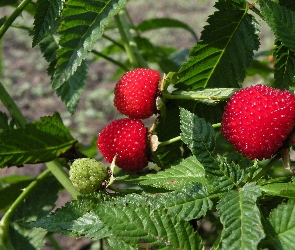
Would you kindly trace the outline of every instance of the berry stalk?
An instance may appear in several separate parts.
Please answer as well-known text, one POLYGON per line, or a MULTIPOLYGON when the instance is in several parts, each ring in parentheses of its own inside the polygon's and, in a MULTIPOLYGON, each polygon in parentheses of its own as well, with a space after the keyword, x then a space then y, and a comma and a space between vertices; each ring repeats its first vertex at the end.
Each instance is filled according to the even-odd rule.
POLYGON ((130 32, 130 28, 127 22, 125 10, 121 10, 119 14, 115 16, 115 19, 122 39, 124 43, 124 46, 130 62, 132 68, 138 68, 140 67, 147 68, 148 66, 147 62, 145 61, 139 52, 136 44, 130 32))

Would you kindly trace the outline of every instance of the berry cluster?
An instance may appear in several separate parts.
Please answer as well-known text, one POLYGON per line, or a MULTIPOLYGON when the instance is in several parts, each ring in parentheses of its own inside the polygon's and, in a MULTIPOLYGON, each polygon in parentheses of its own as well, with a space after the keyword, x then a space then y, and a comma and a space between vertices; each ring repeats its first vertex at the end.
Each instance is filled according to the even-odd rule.
POLYGON ((124 119, 115 120, 105 127, 98 136, 97 146, 107 162, 111 162, 116 155, 116 165, 125 171, 140 171, 148 165, 148 132, 144 125, 140 119, 144 119, 148 118, 157 112, 156 103, 156 98, 158 94, 158 87, 161 77, 160 73, 155 70, 143 68, 140 68, 126 72, 117 83, 114 92, 114 105, 118 110, 121 113, 129 117, 124 119))
POLYGON ((257 85, 242 89, 234 94, 226 105, 222 119, 222 125, 221 130, 225 138, 232 143, 235 149, 245 156, 252 160, 255 159, 261 160, 271 158, 283 145, 286 139, 292 131, 294 126, 295 112, 295 96, 286 90, 281 90, 259 84, 257 85))

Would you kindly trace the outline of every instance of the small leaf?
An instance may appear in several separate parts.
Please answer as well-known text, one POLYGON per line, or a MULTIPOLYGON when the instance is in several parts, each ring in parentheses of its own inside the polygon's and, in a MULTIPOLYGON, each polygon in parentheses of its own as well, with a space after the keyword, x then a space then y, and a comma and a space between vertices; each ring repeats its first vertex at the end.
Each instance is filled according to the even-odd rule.
POLYGON ((190 90, 208 87, 220 87, 239 88, 246 75, 245 68, 250 67, 253 60, 253 50, 257 50, 259 46, 259 39, 257 35, 256 22, 253 16, 248 13, 248 9, 246 1, 239 1, 239 3, 225 0, 220 0, 214 5, 219 10, 209 17, 207 21, 209 25, 205 26, 200 38, 201 42, 191 49, 190 54, 190 58, 187 62, 183 64, 179 72, 181 77, 176 86, 183 90, 190 90))
POLYGON ((278 40, 282 41, 283 45, 295 52, 295 12, 281 5, 270 0, 259 0, 260 7, 265 19, 265 20, 275 34, 278 40))
POLYGON ((217 205, 217 209, 220 216, 221 223, 223 224, 223 229, 221 233, 221 238, 220 249, 257 249, 258 244, 264 236, 264 234, 260 218, 260 212, 256 204, 257 199, 261 194, 260 188, 253 183, 247 183, 242 189, 238 190, 234 190, 224 195, 217 205))
POLYGON ((294 246, 294 242, 293 240, 295 236, 295 201, 294 199, 290 199, 286 204, 281 205, 270 213, 269 220, 272 226, 274 231, 273 234, 269 240, 271 246, 276 248, 274 249, 292 249, 294 246))
POLYGON ((30 123, 25 126, 25 128, 13 129, 5 130, 0 133, 0 145, 1 149, 0 156, 0 167, 10 166, 14 165, 17 166, 30 163, 46 162, 56 158, 70 149, 75 146, 76 142, 64 125, 58 113, 56 113, 50 117, 42 117, 39 122, 30 123))

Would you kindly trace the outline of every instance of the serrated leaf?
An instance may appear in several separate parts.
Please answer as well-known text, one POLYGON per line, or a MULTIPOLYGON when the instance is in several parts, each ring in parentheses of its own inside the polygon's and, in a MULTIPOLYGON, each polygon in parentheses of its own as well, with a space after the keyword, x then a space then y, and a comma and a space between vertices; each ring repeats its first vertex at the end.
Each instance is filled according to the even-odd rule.
POLYGON ((258 244, 264 236, 264 234, 260 218, 260 212, 256 204, 257 199, 261 194, 260 188, 253 183, 247 183, 243 188, 238 190, 234 190, 224 195, 217 205, 217 209, 220 216, 221 223, 223 224, 223 229, 221 233, 221 242, 218 249, 257 249, 258 244))
POLYGON ((213 127, 203 119, 192 113, 182 108, 180 109, 181 129, 182 133, 181 134, 182 141, 189 147, 192 152, 200 162, 204 168, 206 172, 206 178, 213 188, 219 190, 230 189, 234 186, 238 186, 243 181, 244 177, 244 171, 234 164, 230 164, 225 161, 221 158, 217 158, 215 151, 215 133, 213 127))
POLYGON ((286 204, 281 205, 270 213, 269 220, 274 231, 272 237, 269 239, 270 245, 276 249, 292 249, 294 246, 294 242, 293 240, 295 236, 295 201, 294 199, 290 199, 286 204))
POLYGON ((259 0, 259 4, 265 20, 275 34, 277 39, 281 41, 288 48, 295 52, 295 12, 281 5, 270 0, 259 0))
POLYGON ((64 83, 70 79, 70 78, 81 64, 84 59, 86 58, 87 52, 92 50, 94 42, 102 36, 106 25, 109 23, 111 18, 115 15, 125 6, 126 2, 125 0, 108 0, 98 1, 86 0, 82 1, 76 0, 68 0, 66 6, 62 13, 62 18, 63 20, 59 31, 61 35, 60 40, 60 45, 61 47, 58 52, 58 60, 55 73, 52 84, 53 88, 56 89, 60 88, 64 83))
MULTIPOLYGON (((188 222, 179 219, 178 217, 169 215, 165 210, 155 211, 148 207, 134 206, 136 205, 129 204, 128 206, 118 205, 105 205, 96 211, 100 218, 107 226, 112 233, 112 237, 124 242, 128 245, 139 248, 143 246, 142 244, 147 247, 155 247, 158 249, 202 249, 201 239, 193 229, 188 222)), ((121 249, 119 245, 117 249, 121 249)))
POLYGON ((163 171, 161 171, 156 174, 149 174, 145 176, 139 178, 138 181, 141 185, 149 185, 154 187, 163 188, 170 190, 180 190, 187 185, 194 182, 198 182, 206 186, 208 184, 205 178, 205 172, 203 167, 200 162, 196 159, 197 158, 193 156, 188 158, 180 160, 176 163, 167 168, 163 171))
POLYGON ((75 146, 76 142, 64 125, 58 113, 56 113, 52 116, 44 117, 43 116, 39 122, 28 123, 24 128, 4 130, 0 134, 0 146, 1 150, 0 155, 0 167, 2 168, 8 165, 11 166, 17 166, 30 163, 46 162, 55 159, 63 153, 75 146))
POLYGON ((191 33, 195 40, 198 41, 198 38, 193 29, 187 25, 187 24, 175 19, 169 18, 157 18, 153 19, 150 19, 142 21, 136 28, 140 30, 141 31, 149 31, 154 29, 165 28, 181 28, 186 30, 191 33))
POLYGON ((173 95, 176 99, 179 95, 179 98, 183 98, 185 95, 187 100, 194 100, 198 102, 201 102, 210 105, 216 104, 222 101, 225 101, 229 99, 234 92, 238 90, 239 89, 233 88, 213 88, 215 89, 206 88, 206 89, 190 91, 175 90, 177 91, 172 92, 172 97, 173 95))
POLYGON ((34 25, 33 32, 34 30, 32 46, 36 46, 44 36, 58 17, 62 8, 64 0, 38 0, 36 3, 36 13, 34 17, 34 25))
POLYGON ((261 190, 265 192, 267 195, 283 197, 288 198, 295 199, 295 184, 293 183, 271 183, 273 184, 269 184, 261 186, 261 190))
POLYGON ((275 69, 274 74, 274 87, 284 89, 288 89, 293 85, 293 81, 295 74, 295 53, 282 44, 279 40, 276 43, 276 47, 274 51, 274 56, 275 60, 274 65, 275 69))
POLYGON ((245 1, 234 2, 232 1, 220 0, 214 5, 219 10, 209 17, 207 21, 209 25, 205 26, 200 38, 201 42, 191 49, 190 54, 191 58, 187 62, 183 64, 179 72, 182 76, 176 86, 183 90, 189 90, 208 87, 221 87, 238 88, 246 75, 245 68, 250 67, 253 60, 253 50, 257 50, 259 46, 259 39, 257 35, 256 23, 254 17, 248 14, 248 8, 245 1))

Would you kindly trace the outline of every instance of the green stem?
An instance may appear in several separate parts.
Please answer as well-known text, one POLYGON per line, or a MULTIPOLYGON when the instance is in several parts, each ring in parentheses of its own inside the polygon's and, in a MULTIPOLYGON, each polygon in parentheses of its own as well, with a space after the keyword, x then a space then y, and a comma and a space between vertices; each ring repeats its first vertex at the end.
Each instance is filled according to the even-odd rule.
POLYGON ((124 47, 128 56, 132 68, 137 68, 139 67, 148 68, 148 65, 139 52, 137 45, 134 41, 132 36, 131 35, 129 26, 127 22, 125 10, 121 10, 119 14, 115 16, 115 19, 122 39, 124 44, 124 47))
POLYGON ((58 160, 55 160, 45 163, 47 167, 52 173, 56 178, 71 195, 74 199, 77 199, 78 195, 80 195, 80 194, 75 188, 72 184, 68 177, 68 174, 67 174, 58 160))
POLYGON ((5 33, 15 20, 20 14, 24 9, 32 0, 23 0, 14 11, 6 20, 2 26, 0 28, 0 39, 2 39, 2 38, 5 33))
POLYGON ((179 94, 171 94, 167 91, 163 91, 162 94, 162 96, 166 99, 170 99, 187 100, 209 100, 224 101, 229 99, 231 97, 227 96, 207 96, 190 93, 188 94, 185 92, 180 91, 176 92, 179 94))
POLYGON ((280 159, 281 158, 280 154, 277 154, 276 156, 271 159, 267 165, 263 167, 261 171, 252 179, 253 182, 257 181, 266 174, 276 161, 280 159))
POLYGON ((48 233, 47 238, 51 244, 52 246, 55 250, 62 250, 62 249, 59 245, 58 243, 52 235, 53 234, 49 234, 48 233))
POLYGON ((110 41, 111 42, 124 50, 124 46, 115 40, 111 37, 105 34, 103 34, 103 38, 104 38, 110 41))
MULTIPOLYGON (((8 211, 5 213, 0 222, 0 246, 4 245, 8 247, 9 245, 9 238, 8 234, 10 221, 12 216, 16 210, 18 206, 22 203, 24 199, 28 197, 28 196, 37 185, 45 180, 46 177, 50 175, 50 170, 47 169, 42 173, 24 189, 20 196, 16 199, 10 207, 8 211)), ((9 249, 11 248, 6 248, 9 249)))
POLYGON ((9 94, 6 90, 1 82, 0 83, 0 99, 9 112, 13 119, 14 118, 22 129, 25 126, 27 122, 25 118, 13 100, 9 94))
POLYGON ((120 67, 124 70, 127 71, 129 70, 124 64, 117 61, 108 56, 107 56, 100 52, 95 50, 90 51, 94 54, 99 56, 107 60, 120 67))

